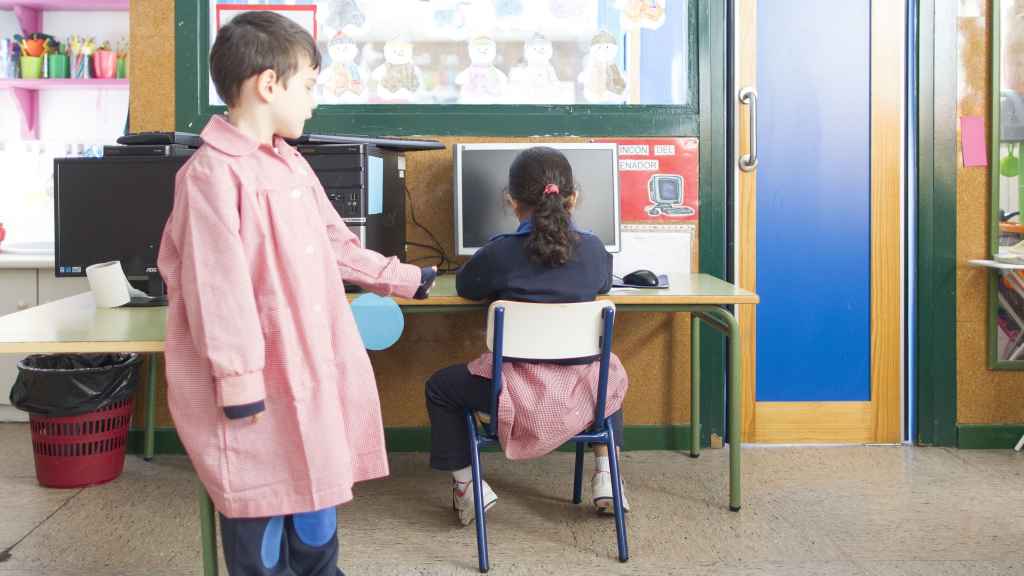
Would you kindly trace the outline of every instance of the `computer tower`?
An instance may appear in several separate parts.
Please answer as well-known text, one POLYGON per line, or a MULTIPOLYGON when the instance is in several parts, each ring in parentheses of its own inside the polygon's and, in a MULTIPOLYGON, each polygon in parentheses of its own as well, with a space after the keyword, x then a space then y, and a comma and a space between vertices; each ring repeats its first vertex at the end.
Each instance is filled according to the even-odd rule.
POLYGON ((351 231, 359 237, 363 246, 387 256, 396 256, 402 261, 406 260, 405 239, 405 158, 401 152, 366 144, 309 144, 296 147, 309 163, 323 186, 329 200, 351 231))

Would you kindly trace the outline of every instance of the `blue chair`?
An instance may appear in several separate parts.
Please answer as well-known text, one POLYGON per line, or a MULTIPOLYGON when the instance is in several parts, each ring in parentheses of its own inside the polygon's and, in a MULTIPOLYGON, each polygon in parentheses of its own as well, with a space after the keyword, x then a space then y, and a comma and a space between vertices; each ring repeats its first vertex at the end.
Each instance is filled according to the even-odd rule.
MULTIPOLYGON (((613 502, 619 561, 628 561, 628 547, 622 500, 621 479, 613 429, 605 414, 608 377, 615 312, 614 303, 604 301, 564 304, 538 304, 498 300, 491 304, 488 313, 487 344, 493 355, 492 391, 489 414, 496 417, 498 399, 502 386, 502 366, 505 358, 541 361, 600 356, 599 383, 594 422, 590 428, 574 436, 571 440, 576 443, 576 455, 572 502, 578 505, 581 501, 582 475, 585 443, 607 444, 613 491, 613 502)), ((467 410, 466 421, 469 429, 479 565, 480 573, 489 571, 488 545, 481 479, 480 448, 499 444, 497 433, 497 417, 482 419, 479 428, 475 414, 467 410)))

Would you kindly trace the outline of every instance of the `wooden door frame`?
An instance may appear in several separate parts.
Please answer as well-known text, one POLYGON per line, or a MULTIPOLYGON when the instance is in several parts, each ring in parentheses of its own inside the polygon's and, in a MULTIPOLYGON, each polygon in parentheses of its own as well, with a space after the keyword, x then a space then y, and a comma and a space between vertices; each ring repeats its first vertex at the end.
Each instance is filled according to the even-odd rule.
MULTIPOLYGON (((902 362, 903 322, 902 304, 903 282, 902 208, 904 103, 903 98, 903 58, 893 56, 905 53, 906 13, 904 2, 873 2, 871 6, 871 288, 870 401, 832 402, 756 402, 756 309, 748 306, 740 310, 743 356, 743 441, 765 443, 898 443, 901 439, 903 366, 902 362)), ((738 280, 741 287, 756 292, 756 172, 737 172, 739 219, 738 280)), ((736 0, 737 27, 737 90, 745 86, 756 86, 757 0, 736 0)), ((748 150, 748 107, 741 106, 737 124, 739 150, 748 150)))

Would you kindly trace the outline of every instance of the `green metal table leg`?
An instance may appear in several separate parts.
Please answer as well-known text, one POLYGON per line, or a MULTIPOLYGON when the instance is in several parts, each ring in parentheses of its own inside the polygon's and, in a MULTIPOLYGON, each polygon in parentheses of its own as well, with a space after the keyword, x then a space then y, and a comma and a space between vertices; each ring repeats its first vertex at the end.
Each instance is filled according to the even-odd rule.
POLYGON ((730 510, 737 511, 741 508, 741 461, 742 407, 743 403, 741 370, 742 366, 739 325, 736 317, 727 310, 721 307, 700 305, 687 308, 692 312, 701 315, 704 321, 714 328, 725 332, 729 340, 730 365, 728 375, 728 430, 730 457, 730 510))
POLYGON ((729 399, 728 421, 730 457, 730 510, 737 511, 741 508, 741 443, 742 407, 743 403, 742 394, 742 381, 741 377, 742 363, 739 326, 735 317, 723 308, 721 315, 722 319, 729 325, 730 360, 730 370, 728 375, 729 399))
POLYGON ((218 576, 218 562, 216 542, 216 532, 215 511, 212 502, 204 488, 201 484, 199 487, 200 519, 201 535, 203 551, 203 576, 218 576))
POLYGON ((153 353, 149 355, 149 366, 146 396, 144 439, 144 460, 149 461, 152 459, 155 451, 155 423, 156 401, 156 382, 158 375, 158 370, 159 354, 153 353))
POLYGON ((700 454, 701 431, 700 424, 700 319, 699 314, 691 313, 691 428, 690 457, 697 458, 700 454))

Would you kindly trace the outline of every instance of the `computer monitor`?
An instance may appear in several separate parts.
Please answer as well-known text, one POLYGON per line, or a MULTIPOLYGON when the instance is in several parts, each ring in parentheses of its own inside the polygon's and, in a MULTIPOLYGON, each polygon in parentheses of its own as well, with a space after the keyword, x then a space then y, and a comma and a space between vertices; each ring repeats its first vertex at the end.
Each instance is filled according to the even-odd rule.
POLYGON ((659 175, 652 176, 650 181, 651 193, 651 200, 656 203, 671 204, 681 204, 683 199, 683 182, 681 177, 674 175, 659 175))
POLYGON ((97 158, 59 158, 54 163, 55 247, 55 271, 57 277, 84 276, 86 267, 99 262, 120 260, 126 275, 131 280, 152 279, 156 272, 156 260, 163 228, 173 206, 175 174, 189 158, 185 156, 150 157, 120 156, 97 158))
POLYGON ((684 182, 681 176, 668 174, 654 174, 648 181, 648 191, 649 199, 653 204, 647 208, 648 215, 658 215, 663 214, 671 216, 686 216, 694 214, 694 210, 690 207, 683 205, 684 193, 684 182))
POLYGON ((562 152, 572 165, 574 179, 581 195, 572 215, 577 226, 598 236, 610 253, 620 250, 620 221, 617 158, 617 149, 615 143, 480 143, 476 144, 458 144, 454 148, 454 222, 456 251, 458 255, 472 255, 496 235, 515 231, 519 223, 512 210, 505 202, 503 192, 507 189, 509 168, 515 157, 524 149, 539 145, 552 147, 562 152))

